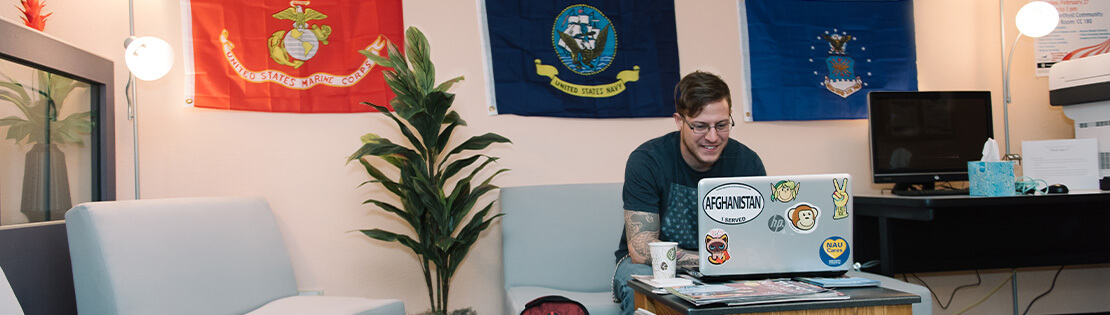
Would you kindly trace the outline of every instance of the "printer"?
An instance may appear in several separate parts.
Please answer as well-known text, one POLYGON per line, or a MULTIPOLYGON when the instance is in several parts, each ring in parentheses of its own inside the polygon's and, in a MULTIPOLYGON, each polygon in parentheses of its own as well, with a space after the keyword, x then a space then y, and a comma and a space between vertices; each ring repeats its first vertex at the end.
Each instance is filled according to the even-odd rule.
POLYGON ((1110 53, 1097 55, 1055 63, 1050 69, 1049 78, 1049 91, 1050 105, 1061 106, 1066 116, 1075 121, 1075 138, 1093 138, 1097 140, 1099 149, 1099 175, 1103 177, 1110 176, 1110 53))

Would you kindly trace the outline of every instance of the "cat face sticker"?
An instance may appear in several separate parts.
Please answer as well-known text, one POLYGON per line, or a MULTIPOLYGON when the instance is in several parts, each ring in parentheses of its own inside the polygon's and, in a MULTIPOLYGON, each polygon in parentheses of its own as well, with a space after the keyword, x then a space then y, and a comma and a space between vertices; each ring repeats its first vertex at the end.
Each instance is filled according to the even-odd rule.
POLYGON ((728 235, 723 229, 711 229, 707 234, 705 238, 705 244, 707 252, 709 252, 708 260, 711 264, 718 265, 722 264, 730 259, 727 249, 728 249, 728 235))

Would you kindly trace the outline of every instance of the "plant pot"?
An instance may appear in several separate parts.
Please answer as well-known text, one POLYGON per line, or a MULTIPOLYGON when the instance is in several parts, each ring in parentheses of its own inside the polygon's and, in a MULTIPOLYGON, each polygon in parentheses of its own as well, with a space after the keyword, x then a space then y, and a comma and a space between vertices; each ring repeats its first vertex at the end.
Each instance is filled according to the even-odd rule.
POLYGON ((34 145, 26 155, 22 197, 21 210, 27 217, 30 222, 35 222, 64 219, 64 213, 72 207, 72 203, 64 153, 56 145, 39 143, 34 145))

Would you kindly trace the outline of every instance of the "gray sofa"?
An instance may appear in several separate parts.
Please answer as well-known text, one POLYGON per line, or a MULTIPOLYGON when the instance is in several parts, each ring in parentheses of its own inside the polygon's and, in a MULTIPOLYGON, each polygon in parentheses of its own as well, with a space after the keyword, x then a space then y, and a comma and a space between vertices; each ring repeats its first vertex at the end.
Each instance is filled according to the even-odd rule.
MULTIPOLYGON (((527 302, 544 295, 562 295, 583 303, 593 315, 619 314, 619 304, 612 302, 611 281, 615 265, 614 253, 623 225, 622 183, 598 183, 507 187, 500 189, 500 210, 506 214, 501 221, 503 241, 505 314, 519 314, 527 302)), ((912 306, 914 314, 931 314, 930 292, 921 286, 878 275, 853 271, 850 275, 881 280, 884 287, 920 295, 922 300, 912 306)))

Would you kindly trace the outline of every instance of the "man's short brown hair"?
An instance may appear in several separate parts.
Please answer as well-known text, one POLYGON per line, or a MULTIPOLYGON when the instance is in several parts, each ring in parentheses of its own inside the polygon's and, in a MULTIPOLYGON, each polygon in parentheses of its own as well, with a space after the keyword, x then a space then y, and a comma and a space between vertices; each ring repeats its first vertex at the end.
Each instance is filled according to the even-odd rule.
POLYGON ((697 116, 707 104, 723 99, 725 99, 731 111, 731 96, 729 87, 721 78, 714 74, 702 71, 696 71, 683 77, 676 86, 675 97, 675 106, 676 112, 685 117, 690 117, 697 116))

